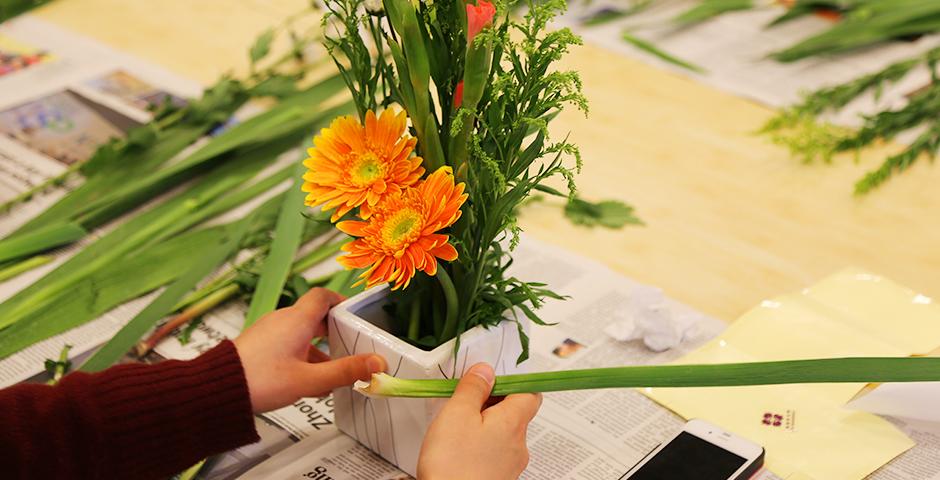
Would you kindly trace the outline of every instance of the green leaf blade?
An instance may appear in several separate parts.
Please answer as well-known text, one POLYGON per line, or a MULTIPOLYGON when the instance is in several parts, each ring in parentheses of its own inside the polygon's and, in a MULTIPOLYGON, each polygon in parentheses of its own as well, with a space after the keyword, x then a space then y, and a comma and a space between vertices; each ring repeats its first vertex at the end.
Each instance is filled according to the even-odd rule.
POLYGON ((276 225, 270 251, 263 264, 260 277, 251 300, 243 328, 247 328, 263 315, 275 309, 279 298, 290 273, 294 258, 300 245, 306 219, 303 215, 304 193, 301 189, 302 177, 306 167, 298 161, 293 170, 294 181, 284 198, 276 225))

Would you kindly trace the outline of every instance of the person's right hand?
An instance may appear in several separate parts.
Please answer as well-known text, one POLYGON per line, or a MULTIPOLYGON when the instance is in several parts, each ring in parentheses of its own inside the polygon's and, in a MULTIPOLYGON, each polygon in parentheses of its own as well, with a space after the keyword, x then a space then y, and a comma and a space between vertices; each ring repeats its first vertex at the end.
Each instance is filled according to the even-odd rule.
POLYGON ((473 365, 461 379, 452 397, 432 423, 425 437, 418 461, 417 476, 418 480, 459 479, 515 479, 523 472, 529 461, 529 454, 526 444, 527 426, 537 413, 542 401, 541 394, 514 394, 489 407, 485 407, 494 383, 495 375, 492 367, 484 363, 473 365))

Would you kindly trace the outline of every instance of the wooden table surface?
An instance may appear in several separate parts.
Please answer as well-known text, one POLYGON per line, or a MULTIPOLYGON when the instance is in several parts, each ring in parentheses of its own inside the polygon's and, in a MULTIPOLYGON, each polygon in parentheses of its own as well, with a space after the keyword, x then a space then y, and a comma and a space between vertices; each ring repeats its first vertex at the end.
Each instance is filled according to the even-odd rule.
MULTIPOLYGON (((799 289, 848 264, 870 269, 940 299, 940 168, 925 161, 865 198, 852 197, 852 183, 896 146, 887 146, 863 156, 857 164, 851 155, 837 160, 834 165, 803 165, 753 132, 773 113, 771 109, 589 45, 575 50, 563 66, 580 71, 592 109, 587 119, 575 111, 561 115, 552 129, 560 134, 570 131, 584 154, 585 168, 578 181, 582 194, 589 199, 619 198, 634 204, 647 225, 616 231, 575 227, 560 216, 557 203, 535 203, 524 212, 522 224, 528 234, 601 261, 636 280, 662 287, 668 294, 700 310, 730 321, 766 297, 799 289)), ((304 7, 305 0, 160 0, 58 0, 37 11, 39 16, 208 84, 225 71, 246 71, 247 49, 259 32, 304 7)))

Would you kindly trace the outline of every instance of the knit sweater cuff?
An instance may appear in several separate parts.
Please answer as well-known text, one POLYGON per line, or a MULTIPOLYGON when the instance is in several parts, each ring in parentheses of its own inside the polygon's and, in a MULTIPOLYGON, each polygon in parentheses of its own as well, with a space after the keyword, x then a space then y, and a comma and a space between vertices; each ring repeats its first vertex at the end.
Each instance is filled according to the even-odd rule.
POLYGON ((172 474, 208 456, 258 441, 245 375, 236 348, 231 341, 223 341, 220 345, 191 361, 167 361, 153 365, 122 365, 108 370, 94 379, 94 409, 99 417, 104 442, 113 450, 107 453, 117 471, 146 473, 149 478, 158 474, 172 474))

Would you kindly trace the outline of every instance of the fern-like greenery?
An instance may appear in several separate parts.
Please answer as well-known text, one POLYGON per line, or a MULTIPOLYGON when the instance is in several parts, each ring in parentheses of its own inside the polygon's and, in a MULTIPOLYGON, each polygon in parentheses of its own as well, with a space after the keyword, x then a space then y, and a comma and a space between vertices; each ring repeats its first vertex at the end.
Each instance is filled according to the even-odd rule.
POLYGON ((923 129, 923 133, 900 153, 890 156, 875 170, 867 174, 855 184, 856 194, 864 194, 879 186, 895 174, 904 171, 924 155, 932 159, 940 145, 940 84, 936 72, 936 65, 940 57, 940 48, 936 48, 916 57, 897 62, 879 71, 842 84, 826 88, 807 94, 801 102, 783 111, 767 123, 762 130, 776 143, 787 146, 793 154, 802 157, 806 163, 820 160, 828 162, 837 153, 858 150, 880 141, 893 139, 900 133, 916 129, 923 129), (925 65, 930 69, 933 78, 928 86, 912 95, 904 106, 893 110, 885 110, 863 118, 862 126, 855 131, 819 120, 822 115, 840 111, 860 96, 873 92, 877 98, 883 88, 901 80, 917 67, 925 65))

